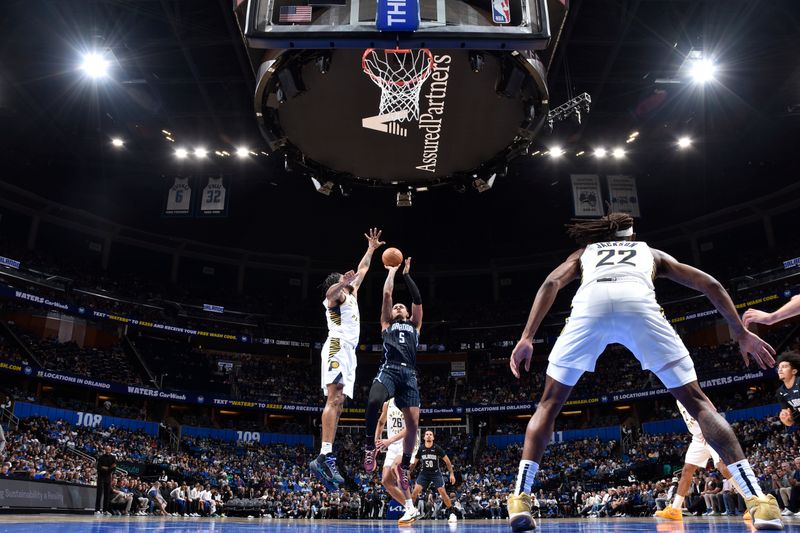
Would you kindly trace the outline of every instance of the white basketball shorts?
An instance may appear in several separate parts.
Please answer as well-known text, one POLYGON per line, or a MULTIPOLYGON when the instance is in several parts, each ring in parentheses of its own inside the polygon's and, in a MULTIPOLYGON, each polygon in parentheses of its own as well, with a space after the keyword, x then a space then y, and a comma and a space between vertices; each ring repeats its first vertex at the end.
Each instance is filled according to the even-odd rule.
POLYGON ((355 346, 336 338, 329 337, 323 345, 321 353, 321 386, 326 397, 328 384, 343 384, 343 393, 352 400, 356 375, 357 359, 355 346))
POLYGON ((403 450, 403 441, 401 440, 390 445, 387 450, 384 462, 384 468, 388 468, 392 467, 396 459, 402 456, 403 450))
MULTIPOLYGON (((403 452, 403 440, 400 440, 391 444, 387 449, 383 467, 388 468, 392 467, 397 458, 401 457, 403 452)), ((412 452, 411 461, 412 466, 416 461, 416 457, 418 449, 418 443, 412 452)))
POLYGON ((693 438, 687 450, 684 463, 694 465, 700 468, 706 468, 709 459, 711 459, 714 465, 718 464, 721 460, 719 454, 707 443, 696 438, 693 438))
POLYGON ((574 386, 584 371, 594 371, 597 359, 609 343, 618 343, 627 347, 639 361, 643 369, 653 371, 667 388, 675 388, 697 379, 693 363, 683 342, 663 315, 655 299, 624 298, 626 283, 595 283, 598 287, 594 295, 594 308, 590 310, 573 311, 550 353, 547 374, 563 384, 574 386))

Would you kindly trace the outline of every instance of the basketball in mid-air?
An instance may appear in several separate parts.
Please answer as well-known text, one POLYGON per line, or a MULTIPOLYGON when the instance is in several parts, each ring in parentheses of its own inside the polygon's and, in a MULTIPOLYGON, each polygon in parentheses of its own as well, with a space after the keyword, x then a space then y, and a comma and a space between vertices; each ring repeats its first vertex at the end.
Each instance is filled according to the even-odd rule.
POLYGON ((402 263, 403 259, 403 254, 399 249, 392 247, 385 249, 382 255, 382 261, 385 266, 393 267, 398 266, 402 263))

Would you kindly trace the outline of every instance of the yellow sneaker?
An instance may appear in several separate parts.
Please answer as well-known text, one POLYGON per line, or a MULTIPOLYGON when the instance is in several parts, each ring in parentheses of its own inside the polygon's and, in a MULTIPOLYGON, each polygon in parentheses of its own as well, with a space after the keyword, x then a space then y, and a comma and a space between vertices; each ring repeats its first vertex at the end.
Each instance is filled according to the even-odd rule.
POLYGON ((751 521, 751 517, 749 511, 746 510, 743 515, 743 520, 747 521, 751 521))
POLYGON ((507 505, 508 507, 509 521, 514 532, 518 532, 534 530, 536 526, 535 522, 531 514, 531 498, 527 493, 522 493, 518 495, 508 495, 507 505))
POLYGON ((682 511, 671 506, 667 506, 665 509, 656 511, 655 513, 655 517, 679 521, 683 519, 682 511))
POLYGON ((762 496, 752 496, 745 499, 746 506, 752 518, 753 527, 758 530, 784 530, 781 518, 781 512, 777 502, 773 495, 764 495, 762 496))

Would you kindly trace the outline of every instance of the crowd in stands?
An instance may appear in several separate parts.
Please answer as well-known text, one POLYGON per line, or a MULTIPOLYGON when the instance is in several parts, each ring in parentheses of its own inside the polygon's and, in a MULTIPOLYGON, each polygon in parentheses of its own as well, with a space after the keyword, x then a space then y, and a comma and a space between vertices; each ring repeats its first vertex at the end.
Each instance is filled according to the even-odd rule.
MULTIPOLYGON (((304 403, 319 396, 319 366, 301 358, 266 356, 242 353, 205 351, 184 341, 143 337, 134 338, 134 343, 156 381, 167 390, 190 390, 233 398, 274 402, 304 403)), ((448 364, 421 362, 419 368, 420 390, 424 406, 429 407, 472 404, 501 404, 533 401, 543 389, 546 361, 533 361, 530 373, 523 373, 521 379, 511 379, 506 360, 470 358, 466 377, 451 378, 448 364)), ((122 350, 119 344, 110 348, 80 347, 73 342, 60 343, 54 338, 39 338, 17 330, 17 335, 47 368, 100 380, 136 384, 146 383, 139 362, 122 350)), ((570 396, 574 399, 598 397, 614 392, 663 388, 660 382, 651 372, 643 372, 638 362, 627 349, 619 345, 610 345, 600 357, 594 373, 587 373, 570 396)), ((690 350, 700 380, 748 371, 735 344, 727 343, 716 346, 694 346, 690 350)), ((361 364, 354 394, 354 404, 360 406, 366 403, 370 383, 377 367, 369 364, 361 364)), ((774 343, 782 342, 793 332, 785 350, 796 349, 799 338, 792 323, 770 330, 765 337, 774 343)), ((0 336, 0 357, 13 362, 27 362, 26 356, 7 338, 0 336)), ((724 398, 733 408, 736 397, 724 398)), ((739 404, 746 404, 750 398, 739 397, 739 404)))
MULTIPOLYGON (((155 473, 147 478, 118 474, 113 489, 112 510, 117 513, 142 513, 213 516, 228 512, 282 518, 385 518, 389 503, 376 474, 367 475, 360 464, 363 436, 346 434, 338 438, 337 453, 347 484, 339 493, 326 493, 310 474, 307 465, 314 451, 301 446, 231 443, 208 439, 183 439, 179 450, 172 450, 154 437, 117 428, 80 428, 42 418, 27 418, 8 434, 0 477, 92 484, 96 476, 92 459, 65 451, 71 448, 96 457, 109 444, 121 465, 128 463, 151 465, 155 473)), ((534 486, 538 511, 542 516, 616 516, 649 515, 669 500, 691 435, 684 433, 656 435, 639 433, 625 451, 618 442, 589 439, 550 444, 534 486)), ((520 446, 484 447, 473 461, 474 440, 468 433, 439 431, 436 439, 453 461, 457 475, 456 485, 447 487, 462 518, 505 518, 505 500, 514 483, 520 446)), ((764 491, 775 495, 787 514, 799 511, 800 460, 800 437, 773 418, 733 423, 764 491)), ((736 514, 743 511, 742 503, 714 469, 696 474, 687 499, 687 511, 699 514, 736 514)), ((416 504, 427 517, 441 517, 442 505, 437 494, 423 492, 416 504)))

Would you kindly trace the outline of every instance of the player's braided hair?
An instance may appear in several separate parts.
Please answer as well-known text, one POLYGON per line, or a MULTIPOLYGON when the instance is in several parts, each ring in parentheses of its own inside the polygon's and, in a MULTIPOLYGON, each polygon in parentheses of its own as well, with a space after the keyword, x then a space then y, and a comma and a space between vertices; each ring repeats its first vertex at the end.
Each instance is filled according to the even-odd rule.
POLYGON ((329 274, 326 278, 321 285, 325 293, 328 289, 335 284, 338 283, 342 275, 343 274, 336 272, 332 272, 334 273, 329 274))
POLYGON ((570 224, 566 224, 567 232, 568 236, 574 240, 581 246, 586 246, 593 243, 600 242, 618 240, 615 234, 617 231, 629 229, 633 226, 633 217, 627 213, 613 212, 599 219, 587 220, 573 219, 570 224))

